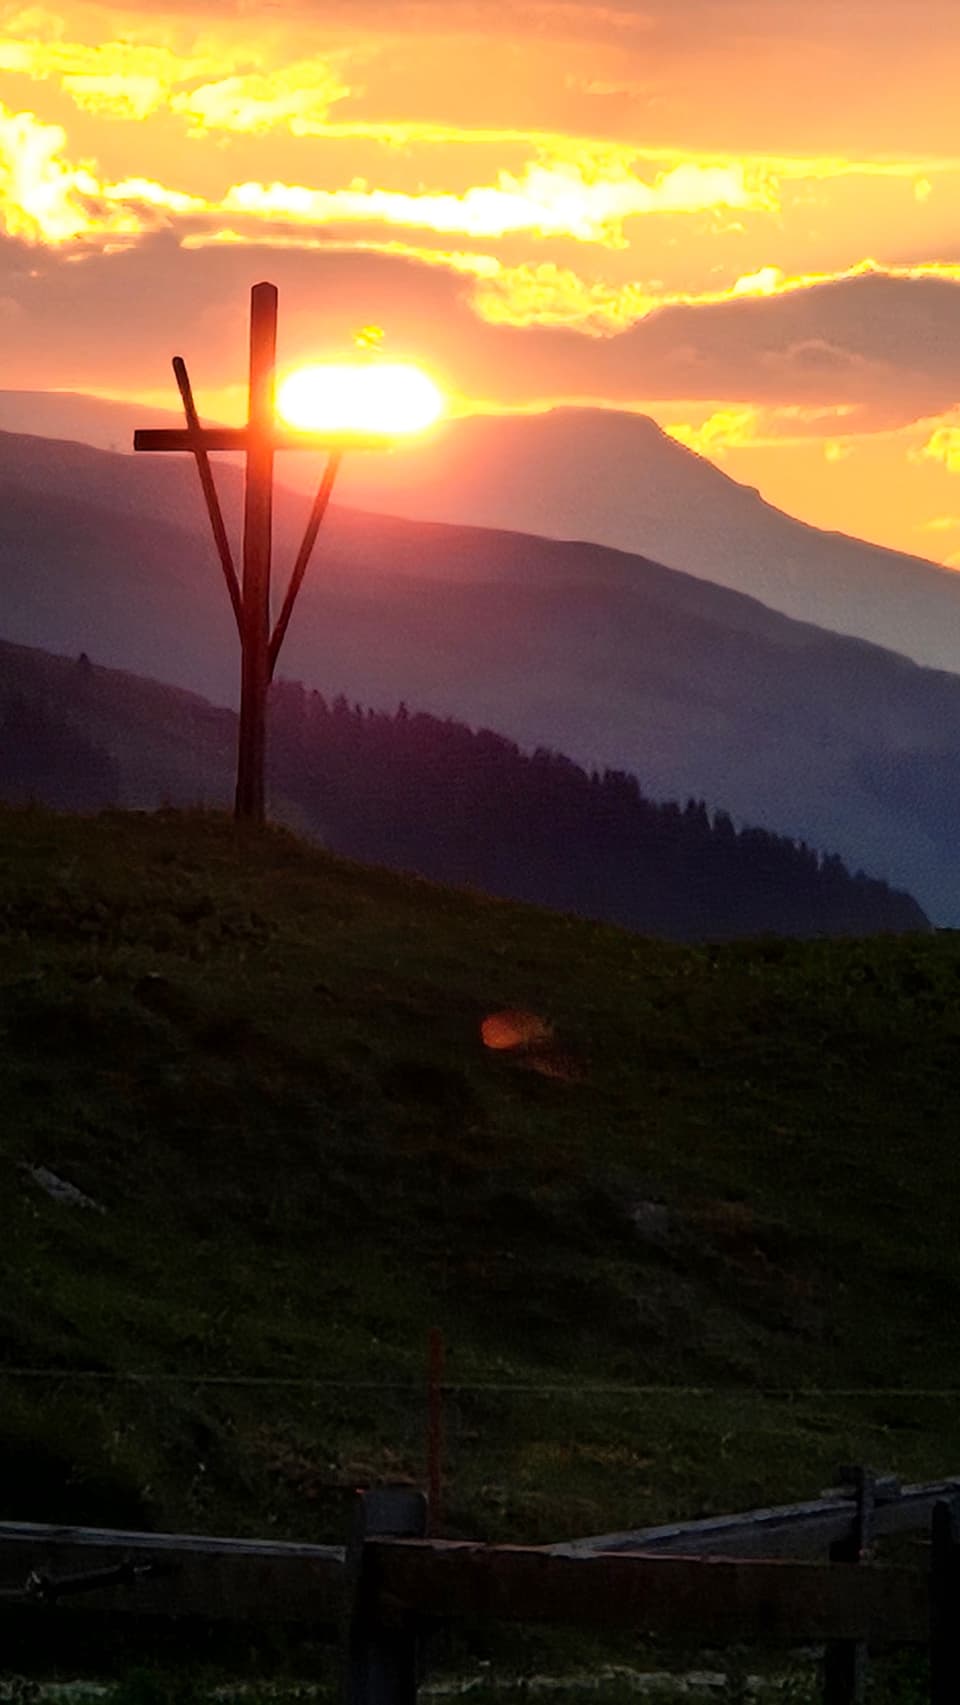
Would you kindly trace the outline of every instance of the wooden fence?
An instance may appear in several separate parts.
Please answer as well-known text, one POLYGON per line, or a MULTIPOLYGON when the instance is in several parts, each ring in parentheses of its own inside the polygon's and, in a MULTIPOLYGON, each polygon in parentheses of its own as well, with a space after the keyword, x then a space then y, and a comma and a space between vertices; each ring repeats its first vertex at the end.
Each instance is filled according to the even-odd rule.
POLYGON ((72 1617, 87 1609, 123 1616, 282 1624, 342 1643, 347 1705, 414 1705, 429 1629, 456 1621, 550 1623, 629 1631, 685 1644, 825 1645, 825 1705, 857 1705, 863 1696, 867 1654, 874 1648, 913 1644, 930 1648, 930 1705, 960 1703, 960 1479, 906 1489, 859 1471, 848 1490, 805 1503, 691 1523, 589 1537, 547 1546, 508 1546, 428 1538, 427 1500, 409 1488, 388 1488, 359 1494, 355 1532, 346 1547, 0 1522, 0 1610, 72 1617), (882 1565, 870 1559, 870 1547, 879 1536, 930 1529, 929 1569, 882 1565))

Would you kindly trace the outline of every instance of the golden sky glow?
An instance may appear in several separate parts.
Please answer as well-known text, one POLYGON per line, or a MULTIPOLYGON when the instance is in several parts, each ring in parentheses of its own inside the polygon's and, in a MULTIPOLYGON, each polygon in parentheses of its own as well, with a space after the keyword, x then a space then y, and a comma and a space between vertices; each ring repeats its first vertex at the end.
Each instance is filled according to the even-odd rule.
POLYGON ((282 380, 278 389, 277 410, 281 418, 297 430, 312 432, 343 431, 394 434, 418 433, 436 422, 444 411, 444 398, 432 380, 414 365, 372 362, 362 365, 356 363, 318 364, 296 369, 282 380))
POLYGON ((461 410, 535 408, 576 400, 650 412, 680 439, 804 518, 952 561, 960 559, 960 160, 954 115, 960 8, 946 0, 394 0, 177 0, 145 5, 0 3, 0 319, 6 387, 75 389, 158 400, 173 349, 183 347, 207 411, 240 411, 246 289, 257 277, 275 277, 283 292, 284 365, 349 358, 358 324, 381 325, 383 362, 424 361, 461 410))

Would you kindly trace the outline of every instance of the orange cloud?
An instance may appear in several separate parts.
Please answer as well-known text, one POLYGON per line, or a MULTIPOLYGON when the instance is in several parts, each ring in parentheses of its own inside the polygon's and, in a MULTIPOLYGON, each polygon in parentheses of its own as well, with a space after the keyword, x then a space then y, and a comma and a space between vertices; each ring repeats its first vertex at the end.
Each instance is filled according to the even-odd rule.
POLYGON ((575 162, 530 163, 520 177, 501 170, 494 185, 472 187, 461 194, 400 192, 371 188, 363 180, 346 189, 322 190, 280 183, 247 182, 229 190, 223 210, 259 218, 274 218, 313 226, 354 222, 380 223, 488 238, 525 231, 614 247, 624 246, 623 224, 629 218, 657 213, 693 213, 720 206, 771 209, 769 189, 750 185, 741 166, 708 166, 686 163, 662 173, 649 183, 616 165, 588 172, 575 162))
POLYGON ((918 458, 922 460, 931 460, 941 463, 948 473, 955 474, 960 473, 960 427, 953 425, 942 425, 935 430, 918 452, 918 458))
POLYGON ((26 76, 37 82, 56 81, 77 107, 116 118, 140 121, 166 104, 177 85, 222 69, 222 62, 212 53, 180 54, 166 46, 137 41, 108 41, 88 44, 66 40, 58 33, 57 21, 44 14, 25 14, 6 23, 7 33, 0 41, 0 70, 26 76), (29 20, 43 28, 33 35, 15 33, 29 20))
MULTIPOLYGON (((90 227, 101 185, 86 167, 71 167, 59 157, 67 139, 61 127, 41 123, 31 112, 13 113, 0 105, 0 218, 7 233, 30 242, 63 243, 85 233, 90 227)), ((106 228, 114 233, 132 228, 120 213, 107 217, 106 228)))
POLYGON ((276 72, 229 76, 171 96, 170 110, 190 120, 189 135, 202 136, 218 131, 259 134, 281 127, 298 137, 322 135, 326 131, 331 107, 352 92, 327 60, 301 61, 276 72))
POLYGON ((0 222, 7 235, 56 247, 85 239, 131 238, 156 227, 158 211, 179 215, 202 211, 203 201, 144 179, 128 179, 121 183, 103 182, 90 162, 74 165, 61 156, 67 139, 61 126, 44 124, 31 112, 12 113, 0 102, 0 222))
POLYGON ((722 409, 712 414, 698 428, 680 422, 667 428, 668 434, 699 454, 718 459, 730 448, 755 443, 760 412, 750 407, 735 409, 722 409))
MULTIPOLYGON (((774 407, 732 406, 711 410, 697 425, 687 420, 662 422, 668 434, 698 453, 716 461, 723 460, 729 451, 809 442, 810 438, 822 438, 824 433, 835 434, 839 425, 851 424, 857 412, 853 405, 818 406, 782 405, 774 407)), ((830 461, 842 460, 849 452, 848 446, 832 437, 825 445, 825 454, 830 461)))
POLYGON ((239 230, 228 227, 216 227, 207 230, 190 232, 182 238, 180 245, 185 252, 199 252, 207 249, 234 248, 347 255, 378 255, 407 260, 480 279, 497 277, 501 270, 500 262, 489 254, 422 246, 397 239, 376 240, 364 237, 347 241, 329 237, 310 237, 298 231, 239 230))
POLYGON ((67 39, 57 18, 37 11, 8 19, 0 43, 0 70, 57 83, 78 108, 115 118, 139 121, 163 109, 187 119, 190 136, 218 131, 257 134, 284 128, 297 137, 322 133, 332 106, 352 92, 334 66, 345 58, 342 53, 323 58, 290 58, 278 42, 258 44, 253 40, 226 39, 221 31, 180 51, 161 40, 143 39, 142 26, 125 39, 86 42, 67 39))
MULTIPOLYGON (((64 158, 67 140, 62 126, 45 124, 34 114, 7 114, 4 205, 7 232, 56 245, 74 238, 151 229, 151 222, 137 219, 132 209, 146 205, 169 215, 245 221, 288 239, 292 229, 303 232, 304 247, 319 228, 355 224, 391 226, 484 238, 527 232, 611 248, 625 247, 624 222, 649 214, 687 214, 721 206, 770 206, 768 187, 750 183, 739 166, 700 166, 687 162, 646 180, 629 172, 617 156, 594 156, 582 150, 576 159, 532 162, 518 175, 501 170, 494 184, 474 186, 459 194, 385 190, 358 179, 344 189, 320 190, 297 185, 249 183, 232 186, 221 197, 201 198, 137 173, 119 184, 106 181, 91 162, 77 167, 64 158)), ((653 305, 651 297, 632 286, 614 293, 601 284, 584 289, 573 274, 554 267, 506 269, 495 258, 483 256, 471 268, 480 277, 497 282, 486 302, 490 319, 536 320, 538 300, 542 323, 582 323, 586 329, 628 323, 653 305)), ((237 122, 255 123, 255 111, 237 108, 237 122)), ((229 226, 212 240, 232 240, 229 226)))
POLYGON ((632 282, 618 287, 601 280, 586 280, 576 272, 550 261, 508 267, 493 257, 488 257, 491 264, 477 275, 479 281, 471 302, 479 315, 489 323, 519 327, 534 326, 569 326, 596 337, 616 332, 640 320, 663 299, 657 293, 632 282))
POLYGON ((785 297, 825 286, 869 277, 918 280, 928 278, 960 283, 960 263, 935 262, 901 266, 883 266, 868 258, 840 271, 789 276, 770 264, 711 291, 674 292, 636 282, 614 285, 601 280, 587 281, 574 271, 549 262, 509 267, 495 261, 482 274, 473 304, 481 316, 492 323, 520 326, 567 325, 588 333, 613 334, 634 325, 653 312, 672 307, 691 308, 717 306, 743 299, 785 297))

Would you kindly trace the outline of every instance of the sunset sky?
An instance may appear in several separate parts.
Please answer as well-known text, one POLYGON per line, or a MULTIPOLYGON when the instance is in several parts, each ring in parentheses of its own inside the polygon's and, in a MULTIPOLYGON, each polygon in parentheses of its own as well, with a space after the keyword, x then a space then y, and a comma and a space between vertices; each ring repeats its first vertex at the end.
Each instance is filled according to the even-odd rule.
POLYGON ((347 356, 366 327, 391 361, 418 358, 463 411, 531 408, 576 401, 642 410, 781 506, 812 521, 960 565, 960 7, 955 0, 201 0, 135 6, 52 3, 0 6, 0 151, 2 387, 82 390, 174 407, 170 354, 186 353, 203 410, 234 420, 242 409, 248 285, 263 277, 282 287, 282 364, 347 356))

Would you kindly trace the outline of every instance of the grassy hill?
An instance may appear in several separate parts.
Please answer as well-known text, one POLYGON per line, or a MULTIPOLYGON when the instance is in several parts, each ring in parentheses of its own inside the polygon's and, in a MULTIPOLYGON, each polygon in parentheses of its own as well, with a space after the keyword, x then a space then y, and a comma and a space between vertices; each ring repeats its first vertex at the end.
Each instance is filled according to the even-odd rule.
POLYGON ((446 1530, 542 1540, 816 1491, 844 1460, 862 1460, 912 1476, 960 1468, 956 1104, 960 949, 954 936, 682 948, 333 860, 281 832, 241 833, 219 815, 109 815, 89 820, 13 810, 0 814, 0 1223, 5 1273, 0 1302, 0 1507, 4 1516, 342 1537, 349 1488, 378 1478, 423 1477, 425 1335, 435 1323, 448 1338, 446 1530), (527 1048, 485 1047, 483 1019, 507 1009, 538 1015, 527 1048), (85 1195, 90 1205, 55 1200, 43 1168, 85 1195))

